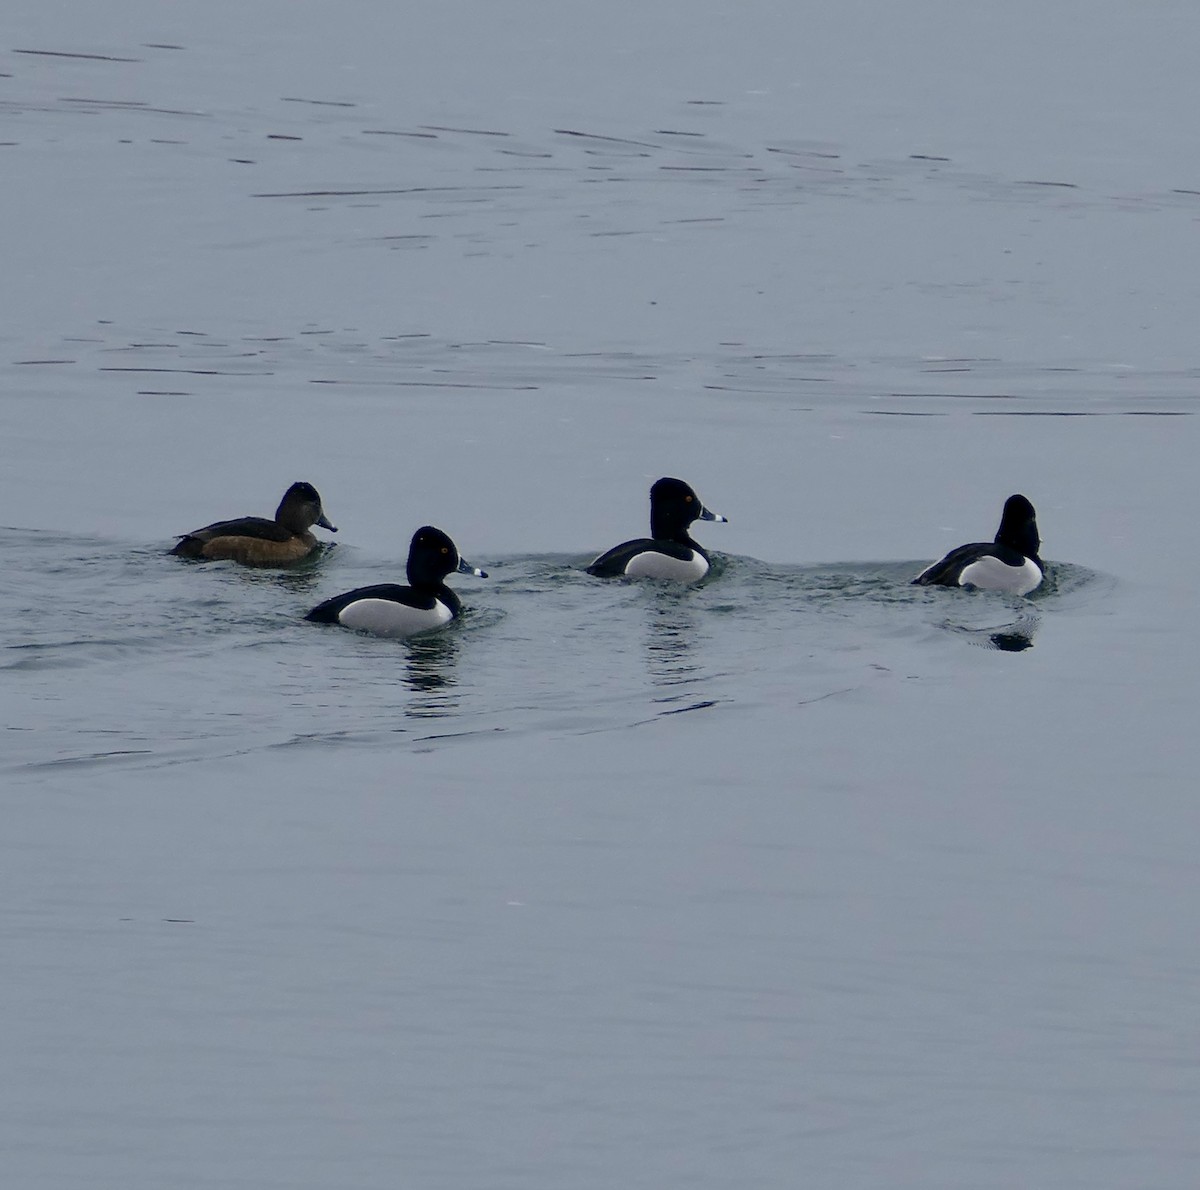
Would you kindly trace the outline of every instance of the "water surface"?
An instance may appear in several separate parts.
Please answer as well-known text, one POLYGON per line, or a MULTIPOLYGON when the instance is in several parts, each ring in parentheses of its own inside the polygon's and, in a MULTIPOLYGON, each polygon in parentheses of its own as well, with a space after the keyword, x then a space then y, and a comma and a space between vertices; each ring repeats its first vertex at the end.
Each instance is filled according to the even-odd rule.
POLYGON ((1197 204, 1192 6, 1015 6, 1002 17, 928 3, 728 12, 667 1, 583 11, 485 5, 209 5, 203 15, 125 0, 117 8, 16 4, 0 62, 0 225, 10 283, 0 295, 0 692, 4 797, 0 1118, 9 1179, 23 1187, 540 1187, 795 1186, 951 1188, 1193 1186, 1196 1171, 1195 698, 1196 269, 1191 259, 1197 204), (399 579, 412 530, 439 524, 489 580, 456 579, 467 613, 445 633, 400 643, 304 623, 307 608, 352 585, 399 579), (174 535, 221 517, 269 513, 293 479, 315 482, 340 532, 312 563, 278 574, 168 557, 174 535), (715 569, 696 589, 591 580, 582 569, 601 549, 645 531, 649 483, 678 473, 731 523, 699 527, 715 569), (1050 579, 1031 600, 911 587, 910 576, 953 545, 989 537, 1012 491, 1036 502, 1050 579))

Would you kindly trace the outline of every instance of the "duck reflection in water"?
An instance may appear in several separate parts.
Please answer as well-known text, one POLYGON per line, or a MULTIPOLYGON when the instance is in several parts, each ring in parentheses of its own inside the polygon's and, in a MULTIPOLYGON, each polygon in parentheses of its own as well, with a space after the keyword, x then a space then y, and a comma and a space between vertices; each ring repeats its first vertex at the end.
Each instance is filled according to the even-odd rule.
POLYGON ((259 571, 249 570, 238 573, 248 581, 269 583, 291 594, 309 596, 316 590, 323 577, 319 561, 328 547, 321 545, 307 560, 288 570, 276 571, 259 571))
POLYGON ((1016 652, 1025 650, 1033 647, 1033 630, 1022 627, 1016 631, 996 632, 989 637, 990 644, 995 648, 1004 651, 1016 652))
POLYGON ((1036 633, 1040 625, 1040 616, 1025 613, 1008 624, 974 627, 946 622, 943 626, 948 630, 967 637, 975 644, 985 648, 1011 652, 1025 651, 1033 647, 1036 633))
POLYGON ((699 622, 693 609, 686 606, 686 594, 662 590, 649 607, 646 629, 646 657, 650 680, 655 687, 663 688, 651 701, 664 707, 659 714, 672 714, 711 705, 711 701, 701 699, 695 687, 704 677, 703 654, 698 651, 700 641, 699 622))
POLYGON ((415 718, 435 718, 450 715, 457 711, 459 702, 456 692, 458 681, 455 673, 458 657, 459 643, 454 632, 440 632, 414 637, 405 641, 406 667, 403 681, 414 696, 405 708, 405 715, 415 718))
POLYGON ((697 635, 697 622, 694 612, 685 606, 670 592, 654 592, 664 598, 654 600, 647 609, 646 640, 646 653, 649 673, 654 684, 665 686, 677 685, 694 680, 700 669, 694 655, 697 635))

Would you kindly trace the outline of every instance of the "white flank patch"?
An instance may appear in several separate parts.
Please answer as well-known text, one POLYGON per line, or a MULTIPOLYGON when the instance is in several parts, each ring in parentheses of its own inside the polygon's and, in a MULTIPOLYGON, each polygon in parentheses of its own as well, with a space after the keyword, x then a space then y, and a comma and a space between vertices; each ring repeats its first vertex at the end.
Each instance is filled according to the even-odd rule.
POLYGON ((449 622, 453 618, 448 607, 436 599, 432 609, 418 609, 392 600, 368 598, 355 601, 341 611, 338 618, 340 623, 353 629, 366 631, 385 636, 404 637, 439 627, 449 622))
POLYGON ((1021 566, 1009 566, 998 558, 988 555, 964 567, 959 577, 959 586, 973 586, 980 589, 995 590, 1020 595, 1028 594, 1040 584, 1043 576, 1036 564, 1026 558, 1021 566))
POLYGON ((625 575, 635 577, 644 577, 688 583, 697 581, 705 576, 710 568, 704 556, 693 550, 691 560, 685 561, 654 551, 645 551, 634 556, 626 566, 625 575))

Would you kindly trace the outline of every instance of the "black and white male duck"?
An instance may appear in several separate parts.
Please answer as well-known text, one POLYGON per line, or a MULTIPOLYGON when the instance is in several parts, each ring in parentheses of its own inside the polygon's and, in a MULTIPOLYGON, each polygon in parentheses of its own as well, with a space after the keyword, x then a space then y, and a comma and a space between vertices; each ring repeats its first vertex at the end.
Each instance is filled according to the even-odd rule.
POLYGON ((650 489, 651 517, 651 537, 628 541, 612 548, 594 560, 587 568, 587 573, 599 577, 644 577, 691 583, 701 580, 709 571, 708 553, 689 535, 690 526, 697 520, 725 522, 727 518, 706 509, 690 485, 678 478, 662 477, 650 489))
POLYGON ((958 547, 920 573, 912 580, 914 584, 949 586, 999 591, 1019 595, 1028 595, 1040 585, 1044 576, 1044 566, 1038 554, 1040 543, 1034 506, 1023 494, 1013 494, 1005 503, 999 528, 992 543, 973 543, 958 547))
POLYGON ((455 593, 443 581, 451 573, 458 572, 486 578, 486 572, 474 567, 461 558, 452 539, 442 531, 430 525, 417 530, 411 541, 406 568, 409 585, 379 584, 359 588, 328 599, 310 611, 305 617, 308 621, 336 624, 388 637, 405 637, 441 627, 459 616, 462 604, 455 593))

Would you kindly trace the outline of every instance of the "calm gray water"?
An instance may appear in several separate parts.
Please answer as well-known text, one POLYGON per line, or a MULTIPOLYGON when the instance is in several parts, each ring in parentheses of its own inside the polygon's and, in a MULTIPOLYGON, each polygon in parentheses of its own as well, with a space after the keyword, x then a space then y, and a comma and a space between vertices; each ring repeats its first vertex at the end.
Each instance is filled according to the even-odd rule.
POLYGON ((1193 1188, 1200 1158, 1197 897, 1195 529, 1198 91, 1193 61, 1200 16, 1191 4, 739 6, 625 1, 590 10, 530 4, 92 6, 10 4, 0 58, 0 228, 8 281, 0 293, 0 781, 5 827, 0 839, 0 1140, 6 1183, 34 1190, 272 1187, 600 1190, 612 1187, 1193 1188), (408 537, 424 521, 444 527, 488 580, 456 579, 467 613, 441 635, 398 643, 303 623, 307 608, 349 586, 401 578, 408 537), (174 535, 220 517, 271 512, 289 481, 315 482, 340 532, 311 564, 280 574, 167 557, 174 535), (700 526, 715 571, 696 589, 592 581, 581 569, 602 548, 645 531, 649 482, 681 474, 731 523, 700 526), (911 588, 910 575, 954 544, 989 537, 1011 491, 1036 502, 1050 579, 1031 600, 911 588))

